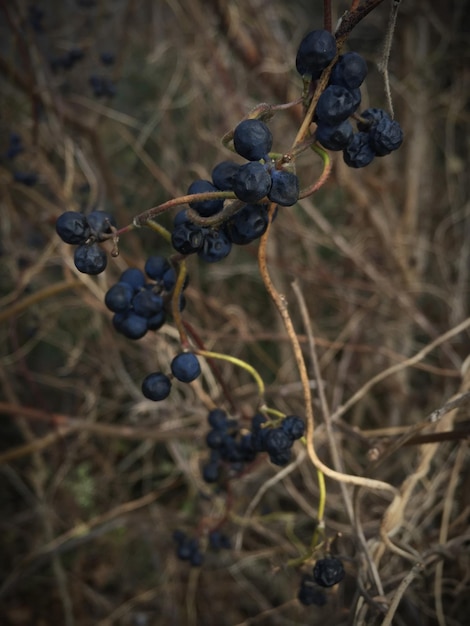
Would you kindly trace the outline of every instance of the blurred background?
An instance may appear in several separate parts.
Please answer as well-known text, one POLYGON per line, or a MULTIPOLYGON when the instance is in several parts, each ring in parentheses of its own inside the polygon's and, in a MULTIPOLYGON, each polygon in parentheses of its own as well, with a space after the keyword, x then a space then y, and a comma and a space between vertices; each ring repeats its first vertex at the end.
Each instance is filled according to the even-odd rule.
MULTIPOLYGON (((300 98, 303 82, 295 70, 296 47, 307 31, 323 27, 323 2, 288 0, 82 0, 2 1, 0 9, 0 623, 5 626, 327 625, 382 624, 387 606, 414 564, 388 551, 381 560, 376 553, 380 522, 388 501, 374 492, 353 493, 357 524, 351 525, 339 484, 327 479, 326 535, 347 569, 344 582, 328 592, 326 606, 303 607, 296 598, 302 573, 311 571, 311 561, 295 567, 289 563, 309 550, 318 502, 317 475, 300 446, 294 449, 298 463, 284 476, 264 458, 222 490, 202 482, 200 468, 206 457, 207 410, 219 405, 241 421, 257 412, 257 387, 247 372, 221 361, 218 378, 204 360, 202 377, 191 385, 175 384, 169 399, 157 404, 144 399, 139 385, 147 373, 165 368, 178 349, 178 334, 171 323, 135 342, 115 333, 103 296, 126 267, 142 267, 149 254, 170 255, 171 249, 156 233, 144 229, 122 236, 119 254, 97 278, 78 273, 73 264, 73 249, 57 237, 54 222, 63 211, 108 210, 122 228, 144 210, 184 193, 195 178, 209 178, 214 165, 232 156, 219 140, 259 102, 279 104, 300 98), (172 533, 179 528, 205 545, 208 530, 217 526, 232 539, 232 549, 207 552, 202 568, 177 560, 172 533), (375 559, 384 599, 371 581, 368 558, 375 559)), ((400 5, 388 67, 394 112, 406 135, 401 149, 361 170, 349 169, 335 153, 332 174, 320 191, 293 207, 279 209, 268 243, 268 263, 273 281, 286 298, 310 367, 307 334, 291 282, 297 280, 308 310, 335 439, 345 472, 375 477, 410 490, 396 540, 419 555, 426 565, 402 596, 393 625, 463 626, 470 613, 468 410, 463 406, 446 415, 446 431, 461 431, 454 439, 387 450, 392 436, 404 434, 457 394, 469 391, 465 362, 469 352, 470 189, 469 184, 469 1, 408 0, 400 5), (368 380, 422 350, 427 354, 366 388, 368 380)), ((281 412, 304 414, 302 390, 287 334, 259 276, 256 243, 234 249, 228 258, 212 266, 190 257, 184 317, 207 348, 246 360, 263 375, 268 404, 281 412)), ((385 1, 356 27, 344 47, 364 55, 370 71, 362 90, 362 107, 387 107, 381 64, 392 3, 385 1)), ((270 123, 276 152, 289 149, 302 118, 301 105, 276 114, 270 123)), ((311 372, 317 423, 316 450, 331 465, 329 438, 318 399, 318 382, 311 372)), ((309 150, 296 163, 302 188, 314 183, 321 172, 321 160, 309 150)), ((351 3, 335 0, 332 7, 334 25, 351 3)), ((170 227, 174 209, 159 220, 170 227)))

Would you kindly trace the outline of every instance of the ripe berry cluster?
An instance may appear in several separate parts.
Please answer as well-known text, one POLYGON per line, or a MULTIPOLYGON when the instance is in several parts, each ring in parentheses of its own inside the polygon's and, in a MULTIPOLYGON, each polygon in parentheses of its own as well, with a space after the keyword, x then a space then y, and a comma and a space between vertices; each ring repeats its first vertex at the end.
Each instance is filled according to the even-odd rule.
POLYGON ((208 422, 211 427, 206 436, 206 442, 211 451, 209 460, 202 468, 202 477, 207 483, 219 482, 224 464, 228 464, 229 470, 233 473, 238 474, 243 471, 245 464, 253 462, 259 452, 267 452, 272 463, 281 466, 288 464, 291 459, 291 450, 294 442, 303 436, 305 427, 304 422, 299 416, 289 415, 282 419, 280 425, 276 427, 269 425, 266 417, 260 413, 252 417, 251 424, 251 431, 241 434, 237 420, 229 419, 225 411, 218 408, 208 412, 208 422))
POLYGON ((74 255, 74 262, 76 267, 80 272, 92 275, 98 274, 104 271, 107 265, 107 257, 105 251, 96 243, 103 240, 105 235, 111 234, 112 228, 116 226, 115 218, 108 212, 95 210, 88 215, 73 211, 67 211, 59 216, 56 222, 56 232, 65 243, 77 246, 74 255))
MULTIPOLYGON (((358 168, 368 165, 375 156, 384 156, 399 148, 403 140, 403 133, 398 123, 390 118, 386 112, 380 109, 369 108, 357 116, 356 112, 361 102, 360 87, 367 74, 367 65, 365 59, 356 52, 349 52, 339 56, 331 71, 328 84, 318 100, 314 118, 317 124, 316 138, 325 148, 335 151, 343 151, 343 157, 346 164, 351 167, 358 168), (353 115, 356 119, 358 130, 355 134, 350 119, 353 115)), ((320 77, 324 69, 335 59, 337 51, 335 37, 326 30, 314 30, 307 34, 300 44, 297 54, 296 67, 301 75, 315 81, 320 77)))

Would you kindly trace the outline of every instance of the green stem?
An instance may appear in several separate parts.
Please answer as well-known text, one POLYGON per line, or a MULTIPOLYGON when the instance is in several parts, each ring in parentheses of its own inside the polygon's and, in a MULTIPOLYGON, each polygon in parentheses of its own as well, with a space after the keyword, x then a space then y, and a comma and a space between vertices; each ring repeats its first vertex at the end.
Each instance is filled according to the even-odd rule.
POLYGON ((265 390, 265 386, 263 381, 261 377, 255 368, 239 358, 224 354, 210 351, 197 349, 198 350, 194 350, 195 354, 208 358, 218 359, 227 361, 247 371, 254 379, 257 385, 260 397, 264 397, 265 390))

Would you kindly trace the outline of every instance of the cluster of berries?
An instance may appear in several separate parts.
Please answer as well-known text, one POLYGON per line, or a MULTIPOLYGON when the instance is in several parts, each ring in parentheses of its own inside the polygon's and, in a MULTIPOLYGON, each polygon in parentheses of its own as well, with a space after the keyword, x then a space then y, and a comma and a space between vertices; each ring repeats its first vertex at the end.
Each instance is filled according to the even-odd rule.
POLYGON ((314 604, 320 606, 326 605, 327 597, 323 589, 331 587, 339 583, 344 577, 345 573, 342 561, 336 557, 327 556, 316 561, 312 574, 305 574, 302 578, 297 597, 300 602, 307 606, 314 604))
MULTIPOLYGON (((198 539, 189 537, 184 531, 177 529, 173 534, 173 538, 177 545, 176 555, 180 560, 187 561, 193 566, 198 567, 204 562, 204 556, 201 551, 198 539)), ((216 529, 209 532, 208 539, 208 548, 217 552, 224 549, 229 550, 232 548, 230 538, 219 530, 216 529)))
POLYGON ((83 59, 84 55, 84 51, 80 48, 72 48, 63 55, 55 57, 50 60, 50 65, 51 69, 54 73, 63 70, 69 70, 73 68, 76 64, 78 62, 83 59))
MULTIPOLYGON (((217 226, 211 227, 197 225, 188 218, 185 211, 179 212, 175 218, 172 235, 172 246, 182 254, 197 253, 199 257, 207 262, 216 262, 226 257, 231 252, 232 244, 245 245, 260 237, 266 230, 268 222, 267 206, 268 201, 283 206, 292 206, 299 198, 299 184, 297 176, 292 172, 282 169, 276 169, 274 160, 269 157, 273 139, 270 129, 263 121, 256 119, 247 119, 238 124, 234 131, 233 141, 236 152, 249 161, 243 165, 230 160, 222 161, 215 166, 211 174, 212 180, 197 179, 188 187, 187 195, 223 191, 232 191, 242 204, 234 213, 217 226)), ((224 199, 212 199, 208 200, 190 202, 189 206, 202 217, 212 217, 221 212, 224 205, 224 199)))
MULTIPOLYGON (((348 166, 356 168, 363 167, 369 164, 375 156, 384 156, 397 149, 403 141, 403 133, 398 123, 390 118, 386 112, 380 109, 367 109, 358 116, 356 112, 361 102, 360 87, 367 74, 367 64, 364 58, 355 52, 349 52, 340 56, 333 66, 327 87, 320 96, 316 107, 314 119, 317 124, 316 138, 325 148, 335 151, 342 151, 344 160, 348 166), (358 132, 354 132, 350 118, 356 116, 358 132)), ((302 76, 314 81, 318 79, 325 68, 335 59, 337 52, 335 36, 325 30, 314 30, 307 34, 301 42, 297 52, 296 63, 297 70, 302 76)))
MULTIPOLYGON (((165 256, 149 256, 145 263, 145 273, 137 268, 130 268, 124 271, 117 282, 109 288, 105 296, 105 303, 109 310, 113 312, 113 325, 118 332, 131 339, 138 339, 144 336, 148 330, 157 330, 165 323, 167 314, 169 312, 171 295, 176 282, 176 271, 165 256)), ((181 297, 180 307, 184 308, 184 298, 181 297)))
POLYGON ((202 468, 202 478, 209 483, 219 482, 223 465, 228 463, 231 471, 237 474, 242 472, 246 463, 252 463, 259 452, 267 452, 272 463, 281 466, 286 465, 291 459, 291 451, 294 441, 303 437, 305 427, 302 419, 298 416, 292 415, 284 417, 278 427, 267 426, 263 428, 262 425, 267 423, 267 418, 261 414, 256 414, 251 421, 251 431, 241 435, 237 420, 228 419, 227 413, 223 410, 218 408, 210 411, 208 415, 208 422, 211 428, 206 436, 206 442, 211 451, 209 460, 202 468))
POLYGON ((105 97, 114 97, 116 94, 116 88, 114 84, 111 79, 105 76, 97 75, 94 74, 90 76, 89 81, 91 87, 93 91, 93 95, 98 98, 105 97))
POLYGON ((67 211, 60 215, 56 222, 56 232, 65 243, 77 246, 74 255, 74 262, 76 267, 80 272, 92 275, 98 274, 104 271, 107 265, 107 257, 105 252, 97 243, 105 239, 104 235, 109 235, 116 226, 115 218, 108 212, 96 210, 87 215, 74 211, 67 211))

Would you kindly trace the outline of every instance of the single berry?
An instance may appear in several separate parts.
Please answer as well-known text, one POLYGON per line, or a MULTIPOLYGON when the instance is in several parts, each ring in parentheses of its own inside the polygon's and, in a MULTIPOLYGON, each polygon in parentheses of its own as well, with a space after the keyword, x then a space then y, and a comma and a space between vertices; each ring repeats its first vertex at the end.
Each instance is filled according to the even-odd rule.
POLYGON ((345 120, 337 125, 332 126, 330 125, 319 123, 316 132, 316 139, 327 149, 337 151, 347 148, 353 137, 353 128, 349 120, 345 120))
POLYGON ((115 313, 124 312, 130 309, 134 292, 132 288, 128 283, 123 282, 119 282, 110 287, 106 294, 104 302, 108 309, 115 313))
POLYGON ((100 61, 105 65, 110 65, 114 64, 115 60, 115 56, 113 53, 109 52, 102 52, 100 55, 100 61))
POLYGON ((308 33, 302 40, 299 46, 296 57, 296 68, 300 75, 309 75, 317 79, 324 68, 325 69, 334 58, 336 54, 337 47, 335 38, 329 31, 323 30, 315 30, 308 33))
POLYGON ((170 264, 166 257, 160 256, 151 256, 146 259, 144 270, 147 276, 153 280, 157 281, 161 281, 166 271, 171 268, 170 264))
POLYGON ((224 443, 225 433, 223 430, 217 429, 211 429, 206 436, 206 443, 209 448, 216 450, 221 448, 224 443))
POLYGON ((209 545, 213 550, 230 549, 232 548, 230 537, 222 533, 218 530, 212 530, 209 534, 208 538, 209 540, 209 545))
MULTIPOLYGON (((203 200, 191 202, 190 201, 189 206, 196 211, 203 217, 209 217, 219 212, 223 207, 224 199, 210 199, 208 200, 203 200)), ((198 179, 191 184, 188 189, 187 194, 190 195, 202 193, 216 192, 220 190, 209 181, 200 179, 198 179)))
POLYGON ((403 140, 403 132, 398 122, 389 118, 384 118, 371 127, 369 131, 370 144, 377 156, 384 156, 399 148, 403 140))
POLYGON ((335 557, 326 557, 316 561, 313 571, 313 577, 315 582, 322 587, 330 587, 340 582, 344 577, 345 573, 343 565, 341 560, 335 557))
POLYGON ((205 230, 201 227, 190 222, 185 222, 175 227, 172 232, 171 237, 172 247, 178 252, 185 255, 198 252, 202 247, 204 242, 205 230))
POLYGON ((136 314, 145 318, 150 318, 162 311, 164 305, 163 298, 159 295, 149 290, 142 290, 135 294, 132 301, 132 305, 136 314))
POLYGON ((110 234, 112 231, 111 227, 116 227, 116 221, 113 215, 105 211, 95 210, 90 213, 87 217, 87 221, 93 235, 99 240, 103 234, 110 234))
POLYGON ((148 329, 147 319, 131 311, 127 312, 121 313, 116 313, 113 318, 113 324, 117 331, 119 332, 129 339, 136 340, 142 338, 146 333, 148 329))
POLYGON ((124 282, 129 284, 133 287, 134 291, 138 291, 144 287, 146 281, 144 273, 140 269, 136 268, 129 268, 121 274, 119 281, 124 282))
POLYGON ((360 91, 356 90, 350 90, 344 87, 336 85, 329 85, 321 95, 318 101, 315 113, 318 122, 329 125, 336 125, 345 120, 356 110, 360 103, 360 91))
POLYGON ((233 179, 240 166, 240 165, 233 161, 227 160, 221 162, 215 166, 211 173, 211 177, 214 185, 220 190, 229 191, 233 190, 233 179))
POLYGON ((215 429, 226 430, 227 426, 228 419, 227 414, 223 409, 216 408, 211 410, 208 415, 208 423, 215 429))
POLYGON ((82 244, 77 247, 74 254, 74 263, 76 267, 80 272, 92 275, 96 275, 104 271, 107 265, 107 256, 104 250, 102 250, 98 244, 94 243, 89 245, 85 244, 82 244))
POLYGON ((251 161, 258 161, 266 156, 270 151, 272 147, 272 143, 273 139, 272 134, 268 126, 260 120, 252 119, 247 119, 239 123, 235 128, 233 139, 236 152, 243 157, 251 161))
POLYGON ((267 195, 271 189, 272 181, 271 177, 264 165, 257 161, 253 161, 245 164, 240 167, 234 179, 234 191, 236 196, 244 202, 251 203, 256 203, 267 195))
POLYGON ((239 245, 245 245, 250 243, 260 237, 266 231, 269 220, 266 205, 252 204, 245 204, 240 210, 227 220, 226 225, 226 231, 232 243, 239 245))
POLYGON ((146 376, 142 383, 142 393, 147 398, 154 401, 159 401, 167 398, 170 393, 171 387, 171 381, 166 375, 160 372, 155 372, 146 376))
POLYGON ((299 195, 299 182, 298 178, 294 173, 284 170, 278 170, 274 169, 271 173, 272 183, 271 188, 267 195, 270 200, 282 206, 292 206, 298 201, 299 195))
POLYGON ((375 153, 369 142, 369 134, 365 132, 358 132, 353 135, 353 137, 348 145, 343 151, 343 158, 345 162, 349 167, 358 168, 364 167, 370 164, 375 156, 375 153))
POLYGON ((196 356, 189 352, 183 352, 174 357, 170 365, 172 373, 179 381, 187 383, 191 382, 197 378, 201 374, 201 370, 199 362, 196 356))
POLYGON ((67 211, 59 216, 56 222, 56 231, 59 236, 65 243, 72 244, 82 244, 90 237, 91 231, 86 218, 83 214, 72 211, 67 211))
POLYGON ((228 256, 231 250, 232 243, 226 234, 224 230, 212 228, 206 230, 203 243, 201 248, 198 252, 198 257, 206 262, 211 263, 217 262, 228 256))
POLYGON ((349 52, 340 56, 338 61, 334 66, 329 81, 330 84, 339 85, 351 89, 356 89, 362 84, 367 74, 367 64, 364 58, 356 52, 349 52))
POLYGON ((202 467, 202 477, 205 482, 210 483, 214 483, 218 481, 220 476, 219 466, 219 462, 209 462, 202 467))
POLYGON ((266 434, 264 439, 266 451, 271 455, 290 448, 292 445, 292 439, 285 433, 283 429, 279 428, 270 428, 266 430, 266 434))
POLYGON ((282 449, 274 453, 269 454, 270 461, 275 465, 282 467, 286 465, 291 462, 292 458, 292 454, 290 449, 282 449))

